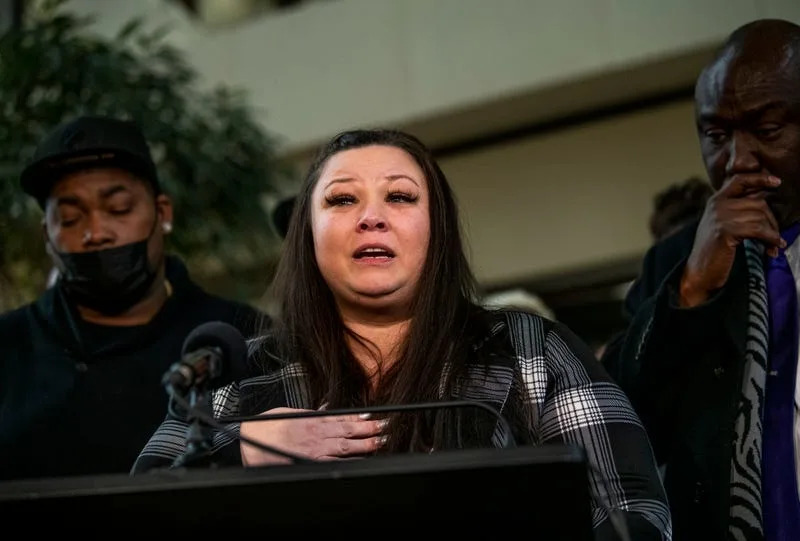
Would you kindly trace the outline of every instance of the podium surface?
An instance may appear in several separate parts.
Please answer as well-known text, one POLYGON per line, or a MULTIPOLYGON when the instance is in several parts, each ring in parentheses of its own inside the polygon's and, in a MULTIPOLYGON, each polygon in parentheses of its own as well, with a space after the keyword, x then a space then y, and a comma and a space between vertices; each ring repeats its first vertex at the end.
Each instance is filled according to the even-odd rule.
POLYGON ((0 515, 6 528, 18 526, 26 530, 108 538, 147 534, 155 539, 185 535, 261 534, 267 537, 281 535, 304 538, 310 535, 386 537, 502 539, 524 532, 524 538, 579 541, 592 539, 587 472, 584 452, 572 446, 549 446, 443 451, 425 455, 399 455, 259 468, 239 468, 208 470, 160 470, 136 476, 118 475, 34 479, 0 482, 0 515))

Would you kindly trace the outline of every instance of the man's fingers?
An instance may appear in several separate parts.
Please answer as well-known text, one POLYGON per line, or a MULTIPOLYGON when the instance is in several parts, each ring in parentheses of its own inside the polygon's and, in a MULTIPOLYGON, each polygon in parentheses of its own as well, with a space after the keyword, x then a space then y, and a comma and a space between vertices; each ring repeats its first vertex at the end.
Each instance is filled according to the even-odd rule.
POLYGON ((733 213, 734 219, 741 221, 748 221, 748 214, 757 213, 756 219, 764 219, 774 231, 779 234, 780 229, 776 218, 763 197, 759 196, 747 197, 726 202, 729 211, 733 213))
POLYGON ((763 213, 765 218, 769 224, 770 229, 774 230, 780 237, 780 227, 777 220, 774 215, 770 208, 766 205, 765 201, 763 205, 764 206, 763 213))
POLYGON ((728 234, 734 238, 739 240, 750 239, 760 240, 768 246, 773 246, 777 248, 781 248, 785 247, 785 242, 781 237, 778 231, 772 223, 761 213, 751 213, 738 217, 738 219, 729 223, 727 227, 728 234))
POLYGON ((781 180, 777 177, 770 175, 757 174, 753 175, 738 175, 733 177, 723 185, 718 194, 726 197, 744 197, 762 191, 775 189, 781 184, 781 180))

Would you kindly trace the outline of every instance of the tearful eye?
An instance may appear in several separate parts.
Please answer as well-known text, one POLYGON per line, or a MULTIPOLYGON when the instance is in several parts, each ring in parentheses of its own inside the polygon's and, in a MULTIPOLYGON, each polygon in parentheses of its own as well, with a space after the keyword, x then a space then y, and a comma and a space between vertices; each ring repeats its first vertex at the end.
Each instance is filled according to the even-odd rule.
POLYGON ((325 199, 326 204, 330 206, 342 206, 354 204, 356 200, 354 196, 343 194, 341 195, 335 195, 327 196, 325 199))
POLYGON ((418 200, 418 196, 411 194, 403 192, 393 192, 387 195, 387 202, 400 203, 412 203, 418 200))

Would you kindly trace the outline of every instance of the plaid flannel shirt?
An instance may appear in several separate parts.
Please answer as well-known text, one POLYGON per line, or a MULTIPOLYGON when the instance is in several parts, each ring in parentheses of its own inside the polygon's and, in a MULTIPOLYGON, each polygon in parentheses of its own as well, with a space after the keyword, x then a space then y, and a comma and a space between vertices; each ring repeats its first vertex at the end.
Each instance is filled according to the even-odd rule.
MULTIPOLYGON (((509 355, 492 355, 490 364, 469 364, 466 377, 459 379, 455 398, 484 401, 504 414, 514 412, 516 419, 524 418, 525 422, 512 427, 517 443, 534 445, 553 443, 577 444, 585 450, 589 467, 589 480, 594 529, 597 539, 617 539, 616 525, 608 514, 612 512, 625 517, 631 539, 671 540, 672 536, 671 518, 665 494, 646 432, 624 393, 610 378, 589 348, 565 326, 531 314, 513 311, 501 311, 488 338, 475 347, 491 347, 500 339, 510 343, 509 355)), ((276 407, 314 409, 320 405, 311 403, 305 383, 305 370, 299 363, 287 363, 274 370, 240 380, 213 392, 213 414, 217 418, 240 415, 255 415, 276 407)), ((169 415, 144 448, 132 470, 132 474, 168 466, 186 450, 187 422, 169 415)), ((241 465, 237 425, 230 425, 231 432, 215 432, 212 453, 220 464, 241 465)), ((499 446, 504 436, 496 423, 488 444, 499 446)), ((249 343, 251 354, 264 349, 257 338, 249 343)))

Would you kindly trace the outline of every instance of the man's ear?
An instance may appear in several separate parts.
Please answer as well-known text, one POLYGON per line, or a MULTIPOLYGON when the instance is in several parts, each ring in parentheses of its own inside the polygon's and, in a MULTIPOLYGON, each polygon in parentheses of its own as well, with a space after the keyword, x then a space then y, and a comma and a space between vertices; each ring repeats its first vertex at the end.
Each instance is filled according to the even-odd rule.
POLYGON ((43 218, 41 222, 41 229, 42 239, 46 250, 48 254, 52 255, 52 249, 50 240, 47 228, 46 218, 43 218))
POLYGON ((173 217, 173 209, 171 200, 166 194, 159 194, 156 198, 156 208, 159 222, 161 223, 162 232, 166 234, 170 233, 172 231, 173 217))
POLYGON ((54 263, 54 264, 59 265, 60 260, 55 252, 55 248, 52 242, 48 231, 46 218, 43 218, 41 224, 42 239, 43 239, 45 250, 48 255, 54 263))

